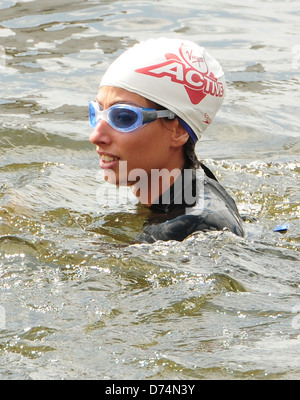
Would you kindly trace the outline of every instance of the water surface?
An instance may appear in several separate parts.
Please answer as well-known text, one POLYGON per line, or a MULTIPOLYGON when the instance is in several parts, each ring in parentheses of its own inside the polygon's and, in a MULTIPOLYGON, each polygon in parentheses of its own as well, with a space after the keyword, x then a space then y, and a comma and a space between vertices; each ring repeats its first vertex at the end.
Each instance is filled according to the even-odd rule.
POLYGON ((174 0, 130 1, 28 1, 2 0, 0 10, 0 369, 1 379, 291 379, 300 377, 300 351, 299 198, 300 149, 299 142, 299 9, 297 1, 256 1, 243 5, 234 0, 203 4, 193 0, 186 0, 183 6, 174 0), (239 238, 227 232, 194 235, 181 243, 134 244, 134 237, 141 230, 148 213, 123 191, 114 202, 99 170, 97 154, 88 139, 90 132, 87 120, 87 102, 95 97, 102 74, 114 58, 137 41, 159 36, 186 38, 205 46, 222 64, 228 83, 228 96, 215 121, 197 145, 197 152, 235 199, 242 214, 252 217, 246 224, 247 237, 239 238), (273 233, 274 226, 285 223, 291 226, 285 234, 273 233))

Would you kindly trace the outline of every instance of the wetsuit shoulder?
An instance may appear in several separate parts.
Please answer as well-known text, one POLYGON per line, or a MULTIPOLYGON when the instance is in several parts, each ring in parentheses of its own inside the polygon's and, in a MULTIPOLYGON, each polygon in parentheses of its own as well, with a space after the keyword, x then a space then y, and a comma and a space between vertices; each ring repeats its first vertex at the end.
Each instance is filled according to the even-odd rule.
POLYGON ((166 241, 171 240, 181 241, 193 233, 197 231, 205 231, 212 230, 210 223, 206 220, 205 215, 184 215, 173 219, 160 224, 156 224, 150 225, 145 228, 143 234, 138 238, 142 241, 145 241, 149 243, 152 243, 158 240, 166 241))
POLYGON ((244 234, 242 223, 228 210, 224 209, 214 212, 205 210, 198 215, 189 214, 177 217, 164 223, 150 225, 145 228, 143 233, 140 237, 141 240, 149 243, 153 243, 157 240, 164 240, 162 241, 174 240, 181 241, 190 235, 196 232, 220 231, 226 228, 237 235, 242 237, 244 234))
POLYGON ((184 207, 182 214, 165 222, 146 226, 143 233, 140 238, 142 241, 151 242, 158 240, 174 240, 181 241, 196 231, 201 231, 222 230, 226 228, 239 236, 243 236, 244 234, 242 223, 234 200, 222 186, 221 186, 212 173, 207 173, 208 168, 205 166, 204 173, 200 179, 200 190, 196 203, 191 207, 184 207))

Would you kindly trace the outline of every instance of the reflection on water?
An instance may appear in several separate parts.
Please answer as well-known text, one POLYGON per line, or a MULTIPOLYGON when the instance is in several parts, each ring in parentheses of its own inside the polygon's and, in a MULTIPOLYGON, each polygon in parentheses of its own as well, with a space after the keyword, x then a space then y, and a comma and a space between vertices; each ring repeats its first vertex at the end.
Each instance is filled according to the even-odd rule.
POLYGON ((132 1, 25 1, 3 0, 0 6, 0 355, 0 377, 11 379, 99 378, 104 379, 233 379, 298 378, 300 373, 299 350, 299 242, 300 234, 299 213, 299 91, 298 44, 299 32, 296 2, 258 0, 242 6, 235 1, 203 4, 193 0, 187 0, 183 6, 174 0, 132 1), (134 202, 128 202, 127 191, 121 191, 117 202, 108 201, 109 192, 99 173, 98 158, 88 139, 87 102, 94 97, 102 74, 111 61, 124 49, 136 42, 154 36, 184 37, 205 45, 223 65, 228 83, 228 97, 216 120, 198 145, 198 153, 236 199, 241 213, 246 216, 246 238, 238 238, 227 232, 195 235, 180 243, 135 244, 135 239, 149 212, 134 202), (289 222, 290 228, 286 234, 273 233, 274 226, 289 222))

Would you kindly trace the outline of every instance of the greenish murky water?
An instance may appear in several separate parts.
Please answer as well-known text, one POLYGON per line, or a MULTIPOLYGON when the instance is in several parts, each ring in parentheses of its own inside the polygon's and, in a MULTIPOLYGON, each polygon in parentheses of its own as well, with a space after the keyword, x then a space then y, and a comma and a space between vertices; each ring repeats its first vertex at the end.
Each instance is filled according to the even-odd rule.
POLYGON ((300 375, 300 267, 299 178, 300 173, 299 110, 300 46, 299 9, 297 1, 256 1, 242 5, 237 1, 205 3, 188 0, 183 5, 173 0, 132 1, 28 1, 2 0, 0 4, 0 379, 298 379, 300 375), (247 237, 239 238, 227 232, 198 234, 181 243, 134 244, 134 240, 149 212, 128 198, 127 190, 120 193, 118 202, 108 198, 110 189, 103 181, 98 165, 98 157, 88 139, 90 131, 87 121, 87 102, 94 98, 102 73, 116 56, 137 41, 158 36, 183 37, 204 45, 222 64, 228 83, 228 96, 215 121, 197 145, 197 152, 237 201, 241 213, 252 217, 246 224, 247 237), (273 233, 275 225, 290 224, 286 234, 273 233))

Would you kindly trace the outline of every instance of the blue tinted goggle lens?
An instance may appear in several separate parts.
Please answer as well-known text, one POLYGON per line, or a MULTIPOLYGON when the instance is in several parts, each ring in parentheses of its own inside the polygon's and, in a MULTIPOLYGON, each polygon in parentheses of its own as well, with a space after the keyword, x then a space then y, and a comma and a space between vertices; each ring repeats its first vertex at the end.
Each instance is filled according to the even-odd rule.
POLYGON ((97 114, 97 110, 93 103, 94 102, 89 102, 89 119, 90 125, 92 128, 96 127, 97 123, 97 119, 96 114, 97 114))
POLYGON ((114 126, 120 129, 126 129, 135 126, 139 118, 139 115, 134 111, 129 109, 119 108, 115 108, 110 111, 109 116, 110 120, 113 122, 114 126))
POLYGON ((121 132, 131 132, 141 127, 147 123, 155 121, 158 118, 165 118, 174 119, 175 115, 172 111, 166 110, 159 111, 152 109, 141 108, 125 104, 119 104, 111 107, 105 110, 101 110, 100 105, 96 102, 89 102, 89 118, 91 127, 94 129, 101 120, 105 120, 114 129, 121 132))

